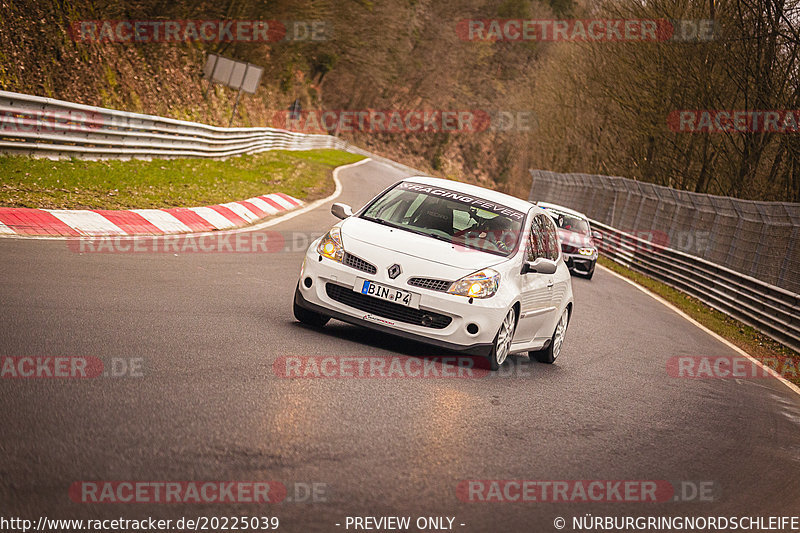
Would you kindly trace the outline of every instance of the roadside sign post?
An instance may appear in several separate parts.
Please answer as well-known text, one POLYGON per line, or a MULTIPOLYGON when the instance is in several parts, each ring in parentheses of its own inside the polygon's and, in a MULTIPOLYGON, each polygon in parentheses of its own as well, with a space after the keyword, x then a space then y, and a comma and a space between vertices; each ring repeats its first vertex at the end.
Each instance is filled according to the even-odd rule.
POLYGON ((232 126, 238 107, 242 91, 247 93, 254 94, 259 86, 264 69, 256 65, 223 57, 217 54, 208 54, 204 70, 204 79, 209 80, 209 89, 212 83, 219 83, 238 91, 234 104, 228 127, 232 126))
MULTIPOLYGON (((231 127, 235 118, 242 90, 243 84, 239 86, 239 87, 233 108, 231 116, 228 127, 231 127)), ((248 70, 250 65, 246 63, 245 67, 245 71, 243 76, 243 80, 246 79, 248 70)))

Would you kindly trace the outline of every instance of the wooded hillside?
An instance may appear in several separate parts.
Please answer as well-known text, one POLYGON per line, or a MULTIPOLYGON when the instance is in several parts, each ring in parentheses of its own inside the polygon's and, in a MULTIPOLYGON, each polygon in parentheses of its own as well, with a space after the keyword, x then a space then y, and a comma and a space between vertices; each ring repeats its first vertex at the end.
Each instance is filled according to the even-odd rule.
POLYGON ((785 122, 798 111, 798 0, 604 0, 584 3, 567 0, 256 0, 180 1, 0 0, 0 88, 103 106, 227 125, 236 92, 201 80, 207 51, 261 65, 266 71, 256 96, 243 95, 235 125, 276 125, 276 118, 297 99, 304 110, 464 110, 485 112, 495 118, 491 126, 477 131, 406 132, 342 131, 338 133, 364 147, 440 175, 476 181, 525 196, 529 181, 526 168, 619 175, 690 190, 756 199, 800 201, 800 134, 785 122), (324 39, 269 42, 110 43, 75 40, 69 28, 78 20, 282 20, 290 37, 310 21, 324 22, 324 39), (458 29, 471 20, 607 20, 656 21, 659 38, 632 40, 542 40, 471 39, 458 29), (714 127, 719 112, 778 111, 780 129, 748 125, 743 132, 714 127), (684 39, 691 22, 711 24, 712 32, 684 39), (508 128, 496 121, 499 112, 521 119, 508 128))

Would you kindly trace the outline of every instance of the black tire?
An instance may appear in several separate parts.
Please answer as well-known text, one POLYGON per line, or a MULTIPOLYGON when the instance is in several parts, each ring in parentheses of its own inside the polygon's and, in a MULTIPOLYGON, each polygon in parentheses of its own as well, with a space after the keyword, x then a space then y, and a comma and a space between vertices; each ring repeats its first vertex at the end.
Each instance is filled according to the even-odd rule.
POLYGON ((489 363, 489 369, 492 371, 498 371, 501 365, 497 363, 496 350, 496 344, 492 349, 492 350, 488 357, 489 363))
POLYGON ((563 344, 563 335, 565 335, 569 320, 569 315, 567 310, 565 313, 559 320, 548 347, 542 350, 528 352, 529 358, 534 359, 540 363, 549 364, 553 364, 560 353, 562 342, 563 344), (561 343, 558 344, 558 354, 553 350, 556 346, 556 336, 559 331, 559 326, 565 315, 567 318, 562 335, 561 343))
POLYGON ((319 328, 324 327, 326 323, 330 320, 330 317, 306 309, 299 306, 296 301, 293 304, 293 313, 295 318, 302 323, 310 326, 319 328))
POLYGON ((552 345, 552 340, 548 348, 543 350, 529 352, 529 357, 536 360, 538 363, 553 364, 555 360, 553 356, 552 345))
POLYGON ((595 266, 593 264, 591 271, 590 269, 589 273, 584 276, 587 280, 591 280, 593 276, 595 270, 595 266))

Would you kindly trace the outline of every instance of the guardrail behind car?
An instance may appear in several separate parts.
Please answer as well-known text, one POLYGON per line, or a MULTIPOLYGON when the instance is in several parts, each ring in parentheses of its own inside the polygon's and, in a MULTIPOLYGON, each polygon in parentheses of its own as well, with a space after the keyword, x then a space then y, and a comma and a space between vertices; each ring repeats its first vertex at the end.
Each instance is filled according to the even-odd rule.
POLYGON ((600 252, 622 265, 663 282, 753 327, 800 353, 800 296, 713 263, 623 232, 594 220, 590 220, 593 227, 601 231, 603 239, 598 242, 600 252))
MULTIPOLYGON (((616 220, 628 221, 633 228, 651 228, 660 217, 648 216, 658 212, 658 195, 669 197, 671 189, 637 182, 629 186, 631 180, 601 176, 560 174, 531 170, 533 178, 530 199, 552 202, 588 213, 593 229, 599 229, 605 238, 597 243, 601 253, 624 266, 665 283, 740 321, 753 327, 800 353, 800 294, 758 279, 720 264, 668 246, 669 241, 659 242, 658 238, 652 239, 654 232, 645 231, 635 234, 623 231, 592 217, 591 213, 608 213, 607 217, 616 220), (634 197, 636 191, 650 187, 656 189, 653 199, 648 196, 634 197), (624 187, 610 182, 614 180, 624 181, 624 187), (647 234, 651 239, 641 238, 640 233, 647 234), (643 203, 648 206, 649 211, 643 212, 643 203), (623 189, 623 194, 617 194, 617 189, 623 189)), ((788 233, 791 237, 783 264, 793 262, 794 237, 798 230, 798 226, 791 226, 788 233)), ((758 260, 760 244, 752 251, 758 260)), ((712 239, 718 248, 721 244, 712 233, 712 239)), ((677 208, 672 206, 673 216, 677 216, 677 208)), ((785 208, 786 213, 792 214, 790 206, 785 208)), ((794 280, 794 274, 782 279, 794 280)), ((735 248, 734 244, 728 244, 730 251, 735 248)), ((745 225, 744 220, 736 226, 745 225)), ((766 233, 756 228, 755 232, 766 233)))

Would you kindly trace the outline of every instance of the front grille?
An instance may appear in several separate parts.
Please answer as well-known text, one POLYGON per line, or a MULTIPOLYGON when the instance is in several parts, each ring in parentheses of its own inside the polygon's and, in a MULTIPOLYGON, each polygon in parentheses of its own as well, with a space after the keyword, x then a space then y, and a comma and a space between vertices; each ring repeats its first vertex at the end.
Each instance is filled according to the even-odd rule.
POLYGON ((413 286, 427 289, 435 291, 446 292, 449 288, 452 282, 448 281, 429 278, 415 277, 408 280, 408 284, 413 286))
POLYGON ((362 311, 396 321, 437 329, 442 329, 448 326, 452 320, 449 316, 434 312, 415 309, 362 294, 354 291, 350 288, 331 283, 326 283, 326 292, 331 299, 362 311))
POLYGON ((374 274, 377 272, 377 268, 372 264, 349 253, 345 252, 343 260, 344 264, 353 268, 366 272, 370 274, 374 274))

